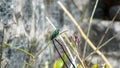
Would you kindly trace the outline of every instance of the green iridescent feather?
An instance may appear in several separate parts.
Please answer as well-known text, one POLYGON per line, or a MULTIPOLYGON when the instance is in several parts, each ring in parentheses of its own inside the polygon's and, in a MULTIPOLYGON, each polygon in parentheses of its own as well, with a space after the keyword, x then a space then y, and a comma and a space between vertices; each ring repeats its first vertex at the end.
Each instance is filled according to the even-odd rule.
POLYGON ((50 37, 51 41, 52 40, 58 35, 60 30, 58 29, 57 29, 53 31, 50 37))

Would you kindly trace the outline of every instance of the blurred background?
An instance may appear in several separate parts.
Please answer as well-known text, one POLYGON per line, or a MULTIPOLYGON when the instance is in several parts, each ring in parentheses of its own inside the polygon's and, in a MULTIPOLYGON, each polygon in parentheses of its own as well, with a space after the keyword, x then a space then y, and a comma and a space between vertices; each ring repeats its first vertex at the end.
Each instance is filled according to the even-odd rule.
MULTIPOLYGON (((56 28, 60 29, 60 32, 65 30, 69 30, 66 33, 68 37, 69 37, 73 36, 77 34, 79 37, 81 41, 80 45, 78 49, 78 50, 82 51, 80 53, 83 57, 84 58, 88 56, 93 50, 88 46, 85 47, 85 41, 81 36, 81 35, 74 25, 73 25, 71 20, 69 18, 57 3, 59 0, 5 0, 0 0, 0 64, 1 68, 43 68, 47 65, 49 67, 45 67, 48 68, 52 68, 53 63, 59 56, 54 48, 52 43, 49 44, 51 46, 49 46, 45 49, 44 48, 46 47, 50 41, 49 37, 51 32, 55 30, 54 29, 46 18, 47 16, 55 26, 56 28), (30 53, 34 56, 36 56, 39 52, 41 50, 44 49, 44 51, 42 51, 34 61, 34 63, 30 65, 32 66, 27 66, 26 62, 31 62, 31 57, 27 54, 13 47, 16 47, 24 50, 30 53), (5 43, 12 45, 10 46, 5 46, 4 47, 3 42, 7 42, 5 43), (85 51, 87 52, 85 54, 84 50, 85 51)), ((105 44, 100 50, 107 58, 113 67, 114 68, 120 68, 120 38, 119 34, 120 30, 120 14, 119 10, 120 6, 120 0, 60 0, 68 10, 73 16, 84 31, 87 36, 88 30, 88 28, 91 22, 91 27, 89 35, 90 40, 91 40, 96 47, 101 46, 99 45, 105 44), (90 19, 92 15, 94 8, 95 10, 94 14, 92 20, 92 22, 90 19), (100 41, 102 37, 104 37, 103 41, 99 44, 100 41), (95 7, 95 3, 96 5, 96 10, 95 7), (109 41, 108 43, 105 41, 109 41)), ((100 57, 96 54, 91 58, 93 58, 90 63, 93 64, 98 63, 102 65, 104 63, 100 57)), ((87 61, 92 57, 90 57, 85 61, 87 61)), ((58 45, 59 50, 61 49, 58 45)), ((60 38, 59 41, 61 41, 60 38)))

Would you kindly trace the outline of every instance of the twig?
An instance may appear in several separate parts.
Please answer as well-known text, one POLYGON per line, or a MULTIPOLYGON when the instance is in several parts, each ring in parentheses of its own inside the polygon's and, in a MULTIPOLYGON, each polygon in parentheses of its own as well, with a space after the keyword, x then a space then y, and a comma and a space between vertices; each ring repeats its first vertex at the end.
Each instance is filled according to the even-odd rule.
MULTIPOLYGON (((112 22, 109 24, 108 28, 105 31, 104 35, 102 37, 97 46, 97 50, 101 48, 104 46, 112 40, 117 36, 119 35, 119 33, 112 37, 107 41, 101 45, 101 44, 104 39, 108 31, 109 31, 111 25, 111 27, 115 19, 120 11, 120 7, 116 14, 115 14, 114 18, 112 19, 112 22), (101 45, 101 46, 100 45, 101 45)), ((92 52, 85 58, 85 60, 96 52, 96 50, 92 52)))
MULTIPOLYGON (((119 36, 120 33, 116 34, 116 35, 112 37, 104 43, 99 47, 98 46, 97 50, 103 47, 104 46, 116 37, 119 36)), ((84 59, 87 60, 87 58, 88 58, 96 52, 96 50, 92 52, 84 59)))
MULTIPOLYGON (((68 16, 76 27, 77 27, 82 36, 87 42, 92 49, 95 50, 97 49, 93 44, 88 38, 85 34, 82 29, 78 24, 77 22, 70 13, 59 0, 58 3, 60 6, 68 16)), ((101 57, 109 66, 111 68, 111 65, 110 64, 104 55, 98 50, 96 51, 101 57)))
MULTIPOLYGON (((87 36, 88 38, 89 36, 89 35, 91 28, 93 18, 97 5, 99 0, 96 0, 96 3, 93 10, 92 14, 90 18, 90 22, 88 27, 87 36)), ((85 40, 85 44, 83 54, 83 58, 85 58, 86 51, 87 43, 85 40)))
POLYGON ((113 23, 115 19, 120 11, 120 7, 117 12, 109 25, 107 29, 106 29, 104 34, 99 42, 97 46, 100 46, 106 35, 113 23))

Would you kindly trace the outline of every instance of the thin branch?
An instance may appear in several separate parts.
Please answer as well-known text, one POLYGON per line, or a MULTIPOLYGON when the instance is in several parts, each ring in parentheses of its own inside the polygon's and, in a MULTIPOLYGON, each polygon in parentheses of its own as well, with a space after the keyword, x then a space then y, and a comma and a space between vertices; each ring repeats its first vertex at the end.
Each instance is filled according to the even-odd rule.
MULTIPOLYGON (((102 37, 97 46, 97 50, 101 48, 104 46, 112 40, 117 36, 119 35, 119 33, 109 39, 110 39, 104 43, 102 45, 101 44, 103 41, 108 31, 108 32, 119 12, 120 12, 120 7, 116 14, 115 15, 108 27, 105 31, 104 35, 102 37), (100 46, 101 45, 101 46, 100 46)), ((85 60, 91 56, 92 55, 96 52, 96 50, 90 53, 85 59, 85 60)))
POLYGON ((100 46, 104 39, 106 35, 113 23, 115 19, 120 11, 120 7, 117 12, 109 25, 107 29, 106 29, 104 34, 99 42, 97 46, 100 46))
MULTIPOLYGON (((116 35, 112 37, 104 43, 99 47, 96 49, 98 50, 107 44, 111 41, 116 37, 119 36, 120 33, 116 34, 116 35)), ((85 58, 85 60, 89 58, 89 57, 95 53, 96 53, 96 50, 92 52, 85 58)))
MULTIPOLYGON (((96 3, 93 10, 92 14, 90 18, 90 22, 88 27, 87 36, 88 38, 89 36, 89 35, 91 28, 93 18, 97 5, 99 0, 96 0, 96 3)), ((85 58, 86 51, 87 43, 85 40, 85 44, 83 54, 83 58, 85 58)))

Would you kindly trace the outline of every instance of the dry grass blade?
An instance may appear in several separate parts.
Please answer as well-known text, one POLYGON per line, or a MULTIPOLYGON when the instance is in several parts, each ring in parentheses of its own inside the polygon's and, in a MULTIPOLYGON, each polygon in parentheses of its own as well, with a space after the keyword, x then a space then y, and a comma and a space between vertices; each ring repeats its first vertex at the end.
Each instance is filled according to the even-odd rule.
POLYGON ((18 48, 14 46, 10 46, 12 45, 5 43, 7 42, 3 42, 3 45, 8 46, 14 49, 19 50, 25 53, 33 58, 35 57, 32 55, 32 54, 25 50, 21 48, 18 48))
MULTIPOLYGON (((120 7, 108 27, 105 31, 104 35, 102 37, 97 46, 97 50, 103 47, 103 46, 105 46, 107 43, 109 43, 110 41, 120 34, 119 33, 109 39, 109 40, 104 43, 102 45, 101 44, 104 39, 108 31, 109 31, 110 28, 112 25, 116 17, 117 17, 118 14, 120 12, 120 7), (101 46, 100 46, 101 45, 101 46)), ((96 52, 95 51, 92 52, 85 58, 85 61, 89 57, 96 52)))
POLYGON ((115 19, 120 11, 120 7, 112 20, 110 24, 106 30, 104 34, 99 42, 97 46, 100 46, 104 39, 106 35, 113 23, 115 19))
MULTIPOLYGON (((92 49, 95 50, 97 49, 93 44, 88 38, 85 34, 82 29, 78 24, 77 22, 70 13, 59 0, 58 3, 60 6, 68 16, 76 27, 77 27, 82 36, 92 49)), ((99 54, 101 57, 106 63, 107 64, 108 64, 110 68, 111 68, 111 65, 110 64, 104 55, 98 50, 96 51, 98 55, 99 54)))
MULTIPOLYGON (((90 22, 88 27, 87 36, 88 38, 89 36, 89 35, 91 27, 94 14, 99 0, 96 0, 96 3, 93 10, 92 14, 90 18, 90 22)), ((85 44, 83 54, 83 59, 85 56, 86 52, 87 42, 85 40, 85 44)))
MULTIPOLYGON (((116 37, 119 36, 120 33, 119 33, 115 35, 108 40, 99 47, 98 46, 97 50, 103 47, 104 46, 116 37)), ((84 59, 86 60, 87 59, 96 52, 96 50, 92 52, 84 59)))
POLYGON ((42 49, 38 51, 34 58, 34 60, 37 59, 40 54, 46 49, 47 49, 47 48, 50 44, 50 42, 48 42, 46 46, 42 49))
POLYGON ((80 57, 78 52, 76 48, 74 47, 73 46, 73 45, 70 41, 67 35, 65 33, 63 34, 65 38, 70 45, 73 49, 77 56, 83 67, 84 68, 85 68, 85 65, 83 59, 80 57))

